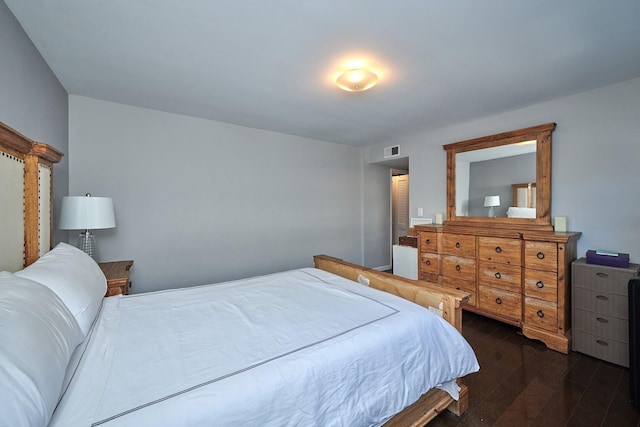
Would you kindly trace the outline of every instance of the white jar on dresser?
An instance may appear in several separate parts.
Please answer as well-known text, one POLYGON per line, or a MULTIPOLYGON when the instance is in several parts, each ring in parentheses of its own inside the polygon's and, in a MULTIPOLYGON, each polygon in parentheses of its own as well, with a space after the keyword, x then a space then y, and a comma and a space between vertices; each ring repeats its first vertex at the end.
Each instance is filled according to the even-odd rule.
POLYGON ((640 264, 630 264, 628 268, 612 267, 587 263, 585 258, 581 258, 572 263, 572 286, 573 350, 622 366, 629 367, 629 348, 628 283, 630 279, 640 273, 640 264))

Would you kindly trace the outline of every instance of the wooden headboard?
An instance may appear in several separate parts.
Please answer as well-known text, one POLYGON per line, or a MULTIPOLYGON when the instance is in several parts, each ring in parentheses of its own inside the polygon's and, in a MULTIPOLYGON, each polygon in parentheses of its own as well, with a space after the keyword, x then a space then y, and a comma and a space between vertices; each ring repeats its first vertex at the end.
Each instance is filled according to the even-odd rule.
POLYGON ((53 165, 61 160, 63 154, 49 145, 31 140, 0 121, 0 271, 16 271, 32 263, 51 248, 53 165))

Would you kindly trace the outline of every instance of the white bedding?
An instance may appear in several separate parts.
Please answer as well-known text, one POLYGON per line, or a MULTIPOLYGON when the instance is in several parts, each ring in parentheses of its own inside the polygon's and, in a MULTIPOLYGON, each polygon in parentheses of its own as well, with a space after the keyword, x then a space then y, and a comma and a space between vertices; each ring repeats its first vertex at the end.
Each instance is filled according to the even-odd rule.
POLYGON ((478 370, 478 364, 471 348, 454 328, 438 316, 415 304, 317 269, 308 268, 233 282, 147 294, 106 298, 78 368, 52 418, 50 426, 188 426, 211 425, 229 426, 282 425, 355 426, 380 425, 434 386, 439 386, 457 398, 456 378, 478 370))
POLYGON ((509 207, 507 211, 507 218, 536 218, 536 208, 518 207, 509 207))

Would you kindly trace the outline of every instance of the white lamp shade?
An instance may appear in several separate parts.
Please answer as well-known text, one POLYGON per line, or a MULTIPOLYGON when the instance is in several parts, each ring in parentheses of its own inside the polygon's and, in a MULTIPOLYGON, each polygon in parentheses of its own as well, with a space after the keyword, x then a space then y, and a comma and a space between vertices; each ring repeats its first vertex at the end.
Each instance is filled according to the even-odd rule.
POLYGON ((65 230, 77 230, 82 229, 87 230, 113 228, 116 226, 112 199, 105 197, 79 196, 73 196, 69 197, 64 197, 62 201, 59 224, 59 228, 65 230))
POLYGON ((486 196, 484 200, 484 206, 487 207, 491 207, 500 206, 500 196, 486 196))

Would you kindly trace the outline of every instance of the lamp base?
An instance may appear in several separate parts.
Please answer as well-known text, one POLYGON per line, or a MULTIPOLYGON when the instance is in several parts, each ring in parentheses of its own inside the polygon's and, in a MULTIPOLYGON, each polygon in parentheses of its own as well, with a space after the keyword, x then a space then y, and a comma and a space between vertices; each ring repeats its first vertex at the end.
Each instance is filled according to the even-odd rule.
POLYGON ((489 206, 488 217, 495 217, 494 207, 492 205, 490 208, 489 206))
POLYGON ((97 251, 96 240, 95 235, 88 230, 84 232, 80 233, 78 238, 77 247, 90 256, 97 262, 97 251))

